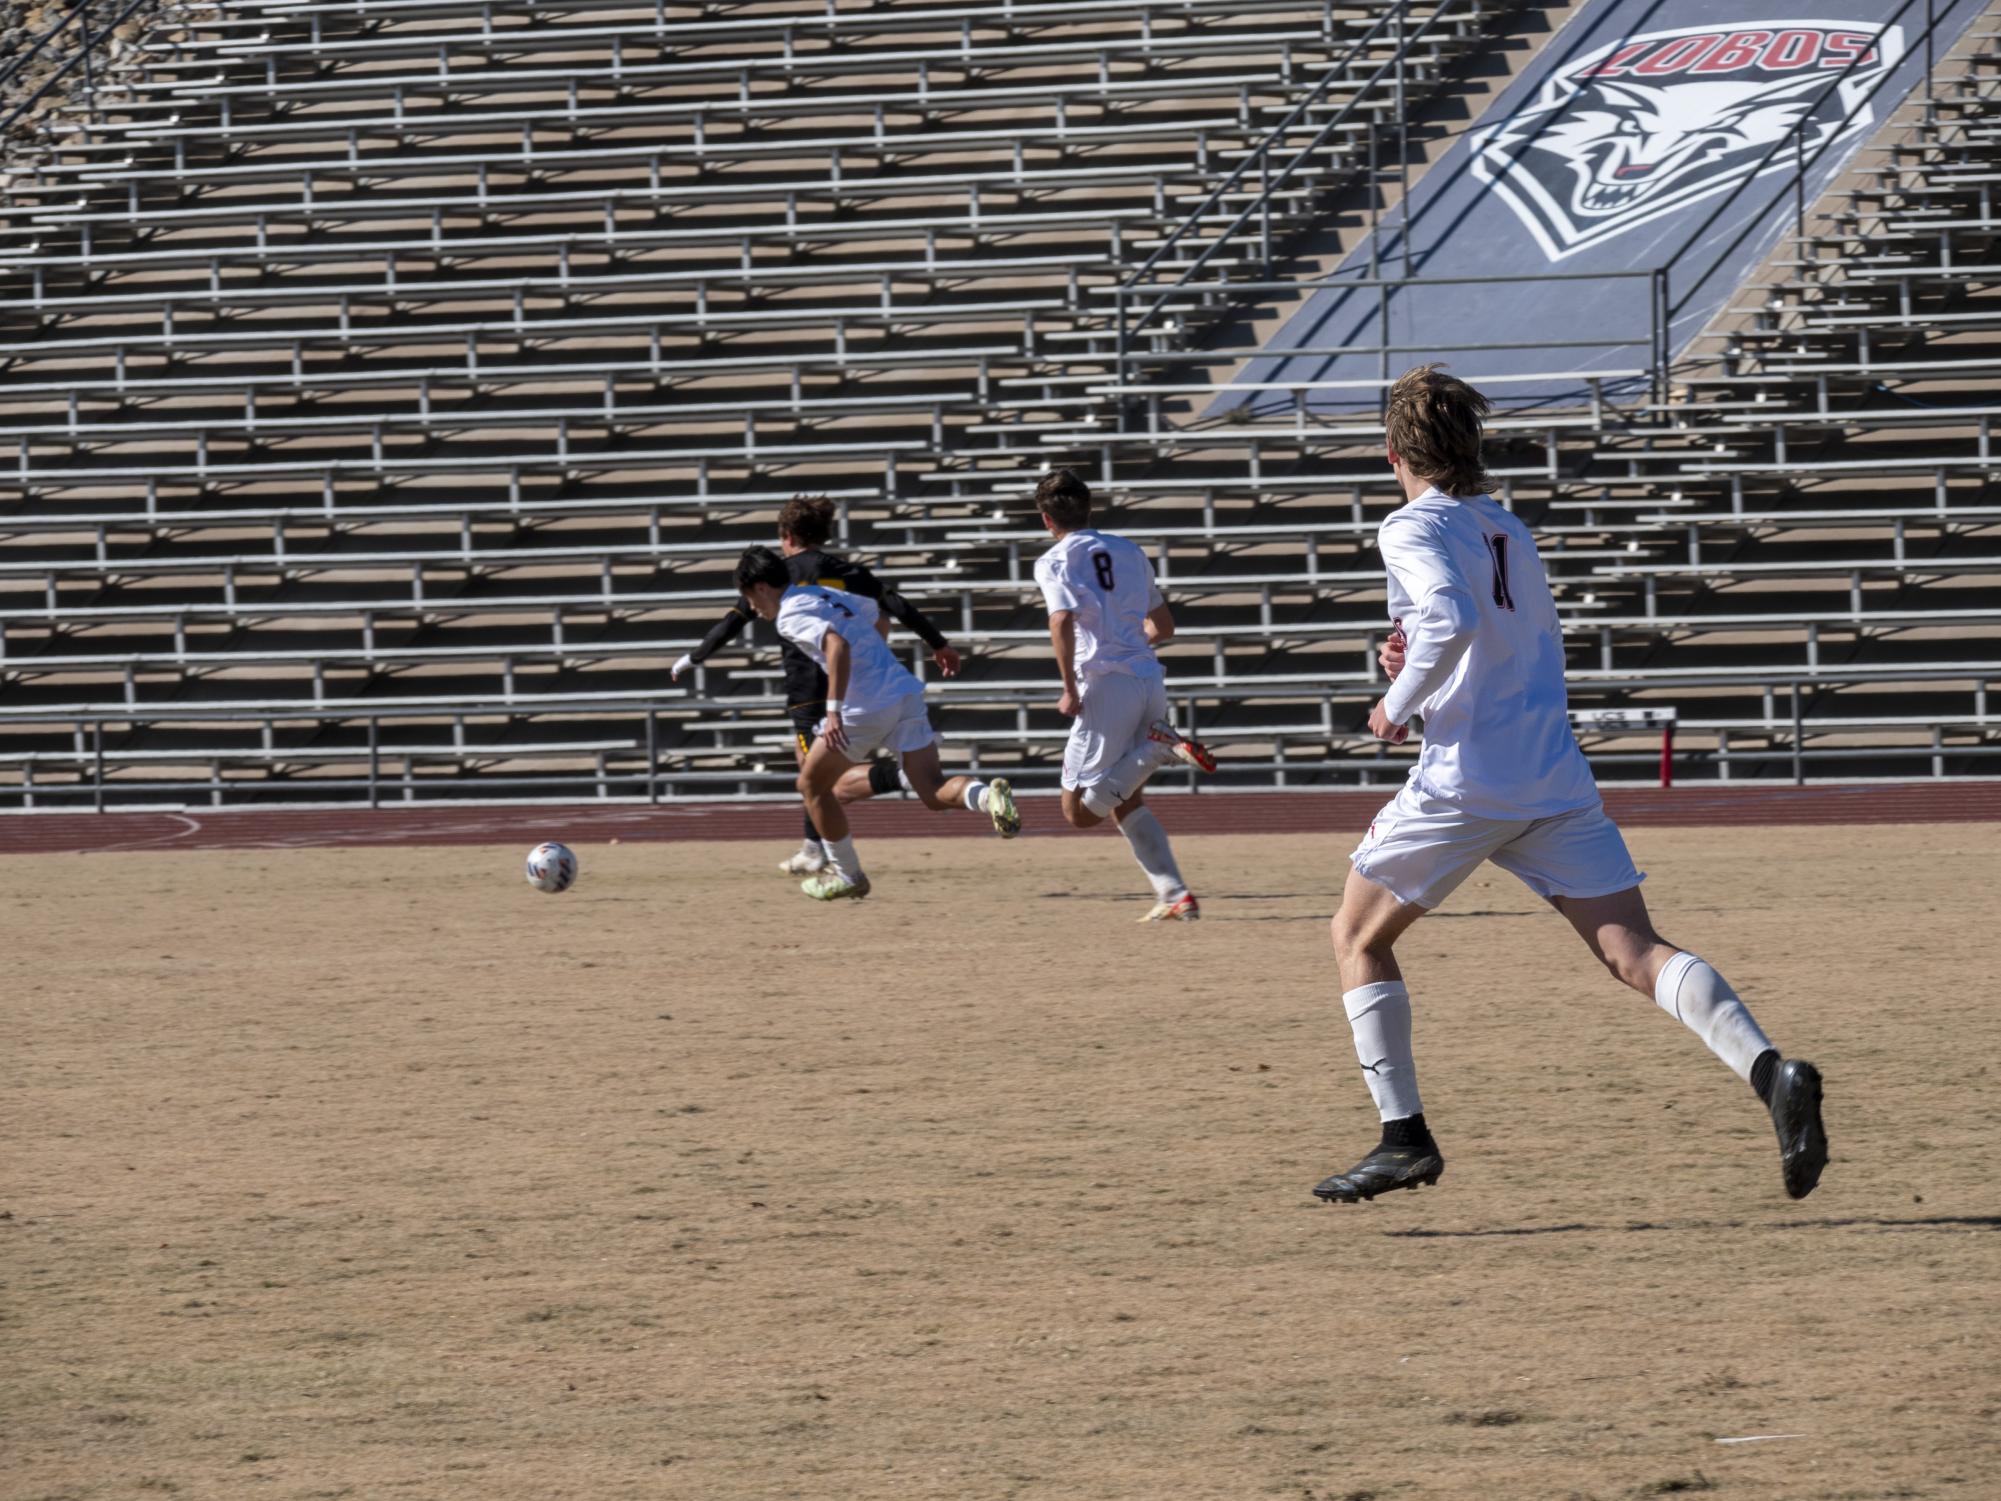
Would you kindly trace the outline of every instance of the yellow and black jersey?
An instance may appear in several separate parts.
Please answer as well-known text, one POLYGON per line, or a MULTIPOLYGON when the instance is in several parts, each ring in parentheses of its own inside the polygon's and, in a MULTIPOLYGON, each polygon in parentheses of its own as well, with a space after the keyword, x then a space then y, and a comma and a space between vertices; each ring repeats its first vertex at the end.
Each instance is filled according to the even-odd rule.
MULTIPOLYGON (((925 615, 879 579, 864 565, 820 549, 806 549, 785 558, 790 582, 850 592, 875 600, 884 612, 914 632, 934 650, 947 645, 947 639, 925 615)), ((791 644, 780 641, 787 704, 803 708, 824 701, 826 691, 824 672, 808 657, 791 644)), ((699 664, 736 637, 754 616, 747 600, 739 599, 690 654, 692 661, 699 664)))

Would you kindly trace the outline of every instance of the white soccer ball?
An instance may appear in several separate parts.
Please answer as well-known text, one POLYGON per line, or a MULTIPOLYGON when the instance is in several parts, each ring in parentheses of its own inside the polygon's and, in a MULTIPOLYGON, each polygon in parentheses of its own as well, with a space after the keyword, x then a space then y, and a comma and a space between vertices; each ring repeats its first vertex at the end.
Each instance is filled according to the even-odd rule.
POLYGON ((577 857, 568 847, 558 842, 544 842, 533 848, 527 856, 525 874, 527 882, 537 890, 551 894, 561 893, 575 883, 579 869, 577 857))

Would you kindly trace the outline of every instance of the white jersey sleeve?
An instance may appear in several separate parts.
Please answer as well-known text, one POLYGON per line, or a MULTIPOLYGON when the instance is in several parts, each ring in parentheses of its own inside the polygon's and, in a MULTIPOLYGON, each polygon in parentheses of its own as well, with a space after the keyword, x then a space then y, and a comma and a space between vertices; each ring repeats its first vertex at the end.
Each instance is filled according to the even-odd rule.
POLYGON ((1034 572, 1036 579, 1042 591, 1047 612, 1053 614, 1064 611, 1076 612, 1082 608, 1083 602, 1072 586, 1067 570, 1067 562, 1060 548, 1052 550, 1036 561, 1034 572))
POLYGON ((1398 598, 1392 604, 1393 619, 1406 637, 1406 665, 1383 698, 1385 711, 1394 723, 1403 723, 1450 680, 1478 630, 1479 618, 1472 590, 1452 553, 1423 515, 1401 510, 1383 522, 1378 544, 1398 598))
POLYGON ((775 623, 781 636, 804 651, 824 670, 825 657, 824 638, 827 631, 834 629, 830 613, 819 599, 787 591, 775 623))

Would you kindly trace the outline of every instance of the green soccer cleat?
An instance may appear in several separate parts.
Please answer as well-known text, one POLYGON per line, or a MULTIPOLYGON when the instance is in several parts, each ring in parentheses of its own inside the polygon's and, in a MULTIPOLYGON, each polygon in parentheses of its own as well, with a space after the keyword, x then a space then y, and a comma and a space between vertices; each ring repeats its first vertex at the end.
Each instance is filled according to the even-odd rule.
POLYGON ((864 898, 870 893, 871 883, 865 874, 858 875, 852 884, 830 869, 801 882, 801 891, 814 900, 825 901, 864 898))
POLYGON ((1011 839, 1019 833, 1021 828, 1021 816, 1012 794, 1011 784, 1005 778, 998 778, 989 783, 986 796, 986 809, 990 814, 995 829, 1003 839, 1011 839))

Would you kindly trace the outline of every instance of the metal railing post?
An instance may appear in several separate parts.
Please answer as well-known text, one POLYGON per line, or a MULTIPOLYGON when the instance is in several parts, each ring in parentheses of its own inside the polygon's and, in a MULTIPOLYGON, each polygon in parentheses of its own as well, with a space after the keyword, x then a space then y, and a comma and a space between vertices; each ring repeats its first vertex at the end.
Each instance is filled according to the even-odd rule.
POLYGON ((1935 16, 1935 0, 1926 0, 1925 67, 1927 118, 1929 124, 1936 105, 1934 70, 1935 16))
POLYGON ((369 762, 368 783, 369 808, 374 809, 380 807, 379 794, 380 754, 379 739, 379 720, 372 715, 368 720, 368 758, 369 762))
POLYGON ((1403 273, 1407 278, 1413 274, 1410 226, 1410 136, 1406 89, 1406 54, 1405 27, 1408 12, 1400 7, 1398 13, 1394 94, 1399 133, 1398 147, 1400 190, 1399 214, 1402 228, 1400 244, 1403 273))
MULTIPOLYGON (((1114 290, 1114 382, 1122 387, 1127 383, 1128 337, 1127 328, 1127 285, 1122 283, 1114 290)), ((1122 393, 1115 401, 1117 430, 1121 435, 1126 432, 1127 401, 1122 393)))
POLYGON ((1792 743, 1792 762, 1793 782, 1795 786, 1803 786, 1805 781, 1803 750, 1803 719, 1799 681, 1795 679, 1791 683, 1792 743))
POLYGON ((100 719, 93 724, 94 754, 94 799, 95 811, 101 814, 105 811, 104 778, 105 774, 104 762, 103 724, 100 719))
POLYGON ((1385 282, 1379 281, 1377 288, 1379 303, 1378 317, 1379 339, 1378 359, 1379 378, 1386 386, 1389 380, 1390 348, 1389 288, 1385 282))
POLYGON ((658 760, 657 743, 657 710, 649 708, 646 713, 646 783, 649 803, 655 805, 659 802, 657 771, 658 760))
POLYGON ((1805 184, 1806 178, 1804 158, 1804 131, 1801 125, 1796 125, 1794 129, 1795 147, 1795 193, 1796 239, 1802 254, 1804 254, 1805 230, 1805 184))
POLYGON ((89 11, 90 0, 78 0, 78 10, 82 17, 83 36, 82 45, 82 63, 86 95, 88 100, 88 116, 94 123, 98 118, 96 91, 92 55, 96 40, 91 33, 91 21, 89 11))

